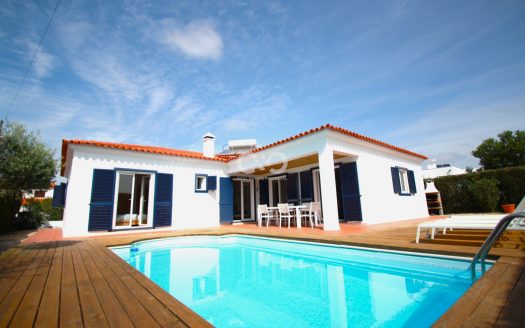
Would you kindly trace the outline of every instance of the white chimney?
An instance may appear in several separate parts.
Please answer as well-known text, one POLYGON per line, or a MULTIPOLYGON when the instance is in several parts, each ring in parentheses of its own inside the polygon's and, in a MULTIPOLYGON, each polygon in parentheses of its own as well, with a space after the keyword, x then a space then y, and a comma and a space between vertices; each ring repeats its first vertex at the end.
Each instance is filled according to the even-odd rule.
POLYGON ((203 154, 205 157, 212 158, 215 156, 215 136, 209 132, 203 136, 203 154))

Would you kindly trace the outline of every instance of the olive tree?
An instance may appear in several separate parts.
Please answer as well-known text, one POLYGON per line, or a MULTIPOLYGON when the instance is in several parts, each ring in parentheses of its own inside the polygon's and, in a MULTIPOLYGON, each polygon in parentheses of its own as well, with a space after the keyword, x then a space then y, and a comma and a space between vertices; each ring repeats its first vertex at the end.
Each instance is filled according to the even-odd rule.
POLYGON ((0 121, 0 230, 3 231, 9 230, 12 226, 13 220, 20 207, 21 200, 23 192, 32 189, 48 189, 57 171, 58 166, 57 162, 54 158, 54 150, 51 149, 42 142, 38 134, 28 131, 25 126, 19 123, 6 121, 0 121))

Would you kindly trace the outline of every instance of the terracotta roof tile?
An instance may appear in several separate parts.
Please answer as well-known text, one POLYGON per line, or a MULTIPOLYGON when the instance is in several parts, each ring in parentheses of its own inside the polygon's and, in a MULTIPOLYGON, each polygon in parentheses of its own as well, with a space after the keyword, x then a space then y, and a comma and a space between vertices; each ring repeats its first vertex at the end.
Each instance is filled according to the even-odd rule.
POLYGON ((61 175, 64 175, 68 144, 73 144, 84 145, 116 149, 164 155, 215 161, 224 162, 228 162, 246 154, 259 152, 269 148, 283 144, 300 138, 323 130, 330 130, 371 143, 399 152, 422 159, 429 159, 425 156, 369 137, 329 124, 325 125, 305 131, 288 138, 280 140, 270 144, 254 149, 251 151, 243 154, 217 155, 212 158, 205 157, 201 152, 183 150, 161 147, 105 142, 86 140, 63 140, 62 144, 61 175))
POLYGON ((68 144, 72 144, 92 146, 115 149, 132 151, 179 157, 217 161, 222 162, 226 162, 230 159, 225 157, 216 156, 212 158, 206 157, 200 152, 152 146, 146 146, 131 144, 127 144, 95 141, 91 140, 63 140, 62 142, 61 175, 63 175, 65 170, 65 165, 67 157, 68 144))

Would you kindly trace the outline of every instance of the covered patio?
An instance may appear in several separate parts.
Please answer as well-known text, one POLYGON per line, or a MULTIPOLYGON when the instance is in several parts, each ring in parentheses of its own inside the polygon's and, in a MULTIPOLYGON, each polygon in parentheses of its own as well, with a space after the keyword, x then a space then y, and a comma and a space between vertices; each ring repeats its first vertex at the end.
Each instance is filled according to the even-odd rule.
POLYGON ((262 147, 241 155, 228 163, 227 178, 221 178, 221 195, 233 194, 231 199, 221 197, 221 223, 254 221, 257 217, 257 205, 266 205, 275 209, 278 204, 288 204, 292 206, 301 206, 304 212, 309 207, 300 205, 318 202, 322 210, 322 229, 329 231, 336 231, 340 229, 340 222, 359 222, 376 223, 398 219, 422 217, 428 215, 424 193, 416 191, 423 190, 423 182, 419 177, 419 164, 424 156, 416 154, 354 134, 352 132, 324 126, 320 129, 308 131, 297 136, 262 147), (406 185, 406 197, 399 197, 395 189, 395 182, 406 185), (398 178, 400 169, 409 173, 404 180, 398 178), (226 209, 231 203, 233 207, 231 215, 226 209), (385 208, 390 209, 390 214, 385 216, 385 208))

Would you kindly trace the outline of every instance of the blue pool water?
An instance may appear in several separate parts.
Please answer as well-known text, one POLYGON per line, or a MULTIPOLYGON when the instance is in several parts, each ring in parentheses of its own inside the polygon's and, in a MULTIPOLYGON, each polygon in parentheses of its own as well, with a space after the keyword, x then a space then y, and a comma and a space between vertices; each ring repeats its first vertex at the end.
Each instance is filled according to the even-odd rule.
POLYGON ((337 246, 240 236, 213 237, 192 236, 142 242, 125 247, 111 248, 115 253, 215 326, 222 327, 427 327, 439 318, 471 285, 468 262, 464 260, 394 253, 337 246))

